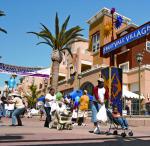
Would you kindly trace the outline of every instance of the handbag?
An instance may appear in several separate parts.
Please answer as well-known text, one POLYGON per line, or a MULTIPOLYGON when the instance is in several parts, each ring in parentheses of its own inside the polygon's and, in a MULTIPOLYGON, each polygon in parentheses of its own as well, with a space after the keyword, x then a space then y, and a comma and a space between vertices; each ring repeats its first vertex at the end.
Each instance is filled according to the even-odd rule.
POLYGON ((107 120, 107 115, 105 105, 104 103, 100 108, 96 116, 98 121, 106 122, 107 120))

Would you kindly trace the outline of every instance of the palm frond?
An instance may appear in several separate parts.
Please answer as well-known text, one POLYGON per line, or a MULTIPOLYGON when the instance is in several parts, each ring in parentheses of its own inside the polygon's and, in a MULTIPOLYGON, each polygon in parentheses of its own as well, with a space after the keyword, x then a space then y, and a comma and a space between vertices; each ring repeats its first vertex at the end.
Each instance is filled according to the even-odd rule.
POLYGON ((1 11, 0 9, 0 16, 5 16, 5 15, 4 11, 1 11))
POLYGON ((68 23, 70 19, 70 16, 68 16, 63 24, 61 28, 60 35, 60 40, 62 40, 62 37, 66 30, 68 23))
POLYGON ((63 47, 65 48, 61 49, 61 51, 67 50, 68 52, 71 56, 73 59, 73 55, 71 49, 72 48, 67 47, 63 47))
POLYGON ((1 32, 7 33, 7 31, 5 29, 1 28, 0 29, 1 32))
POLYGON ((51 40, 51 41, 54 45, 55 41, 55 39, 51 32, 50 31, 45 25, 41 23, 41 24, 43 28, 41 32, 39 34, 42 36, 44 36, 51 40))
POLYGON ((63 48, 63 46, 64 46, 73 39, 79 37, 80 36, 84 36, 78 32, 82 32, 80 31, 84 30, 79 27, 80 26, 75 26, 77 27, 72 28, 65 33, 62 40, 61 41, 61 47, 59 48, 63 48))
POLYGON ((56 12, 55 23, 55 32, 56 40, 58 40, 59 36, 59 23, 58 14, 56 12))
POLYGON ((39 37, 39 33, 33 32, 28 32, 26 33, 37 35, 35 36, 39 37))
POLYGON ((52 41, 48 36, 50 35, 48 34, 47 34, 44 32, 37 33, 35 32, 26 32, 29 33, 34 34, 39 37, 40 37, 46 41, 44 42, 40 42, 35 45, 44 44, 46 44, 53 48, 54 50, 54 47, 52 41))
POLYGON ((45 42, 47 41, 43 42, 40 42, 35 45, 46 44, 50 46, 51 46, 52 50, 54 48, 52 44, 49 42, 45 42))

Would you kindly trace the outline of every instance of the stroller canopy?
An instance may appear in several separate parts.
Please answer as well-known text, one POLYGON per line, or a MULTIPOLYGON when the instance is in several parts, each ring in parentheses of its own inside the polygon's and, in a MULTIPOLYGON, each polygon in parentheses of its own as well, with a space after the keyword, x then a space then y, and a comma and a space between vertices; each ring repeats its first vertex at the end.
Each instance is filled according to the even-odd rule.
POLYGON ((38 98, 37 101, 40 101, 44 102, 45 100, 45 96, 42 96, 38 98))
MULTIPOLYGON (((77 96, 80 97, 84 94, 83 93, 82 90, 75 90, 70 93, 69 94, 70 97, 74 100, 77 96)), ((93 100, 93 96, 89 94, 88 95, 90 100, 93 100)))
POLYGON ((74 98, 78 96, 81 97, 83 95, 82 90, 76 90, 72 91, 70 94, 69 92, 69 96, 73 99, 76 99, 74 98))

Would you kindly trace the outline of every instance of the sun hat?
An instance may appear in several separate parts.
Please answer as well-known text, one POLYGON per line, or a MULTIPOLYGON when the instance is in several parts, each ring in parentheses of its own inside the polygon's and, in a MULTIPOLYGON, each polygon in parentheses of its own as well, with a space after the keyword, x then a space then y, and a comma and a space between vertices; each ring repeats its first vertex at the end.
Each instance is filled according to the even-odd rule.
POLYGON ((103 82, 104 82, 104 79, 102 78, 98 78, 98 80, 96 81, 103 82))
POLYGON ((15 91, 11 93, 7 96, 14 96, 21 97, 20 93, 17 91, 15 91))
POLYGON ((87 94, 87 90, 82 91, 86 94, 87 94))

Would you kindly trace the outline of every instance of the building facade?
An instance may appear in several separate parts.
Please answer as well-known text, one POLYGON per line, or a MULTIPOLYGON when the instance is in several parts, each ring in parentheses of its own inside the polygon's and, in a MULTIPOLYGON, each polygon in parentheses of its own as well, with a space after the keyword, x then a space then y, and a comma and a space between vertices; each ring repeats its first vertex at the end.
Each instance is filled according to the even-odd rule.
MULTIPOLYGON (((89 25, 89 40, 82 38, 78 38, 80 41, 72 44, 69 46, 72 50, 73 58, 65 51, 62 63, 60 64, 59 77, 59 81, 58 90, 66 94, 74 90, 79 88, 83 90, 86 89, 88 93, 93 94, 93 87, 97 84, 97 80, 100 76, 101 69, 109 66, 110 60, 109 56, 102 56, 102 47, 112 42, 113 42, 111 32, 106 35, 105 32, 111 25, 112 16, 110 10, 106 8, 104 8, 97 13, 97 14, 90 18, 87 22, 89 25)), ((123 69, 123 86, 128 90, 135 93, 139 93, 138 64, 136 60, 136 53, 143 53, 143 58, 141 66, 141 93, 144 97, 143 104, 150 103, 150 82, 149 78, 150 74, 150 34, 147 35, 120 47, 119 50, 114 53, 115 63, 116 66, 123 69)), ((123 25, 118 29, 114 29, 114 41, 130 33, 139 28, 137 25, 130 23, 132 21, 126 17, 121 15, 123 19, 123 25)), ((137 114, 136 111, 138 111, 138 99, 135 99, 131 98, 124 100, 129 106, 132 114, 137 114)), ((118 14, 119 13, 115 13, 114 16, 115 21, 118 14)), ((43 82, 44 85, 44 81, 43 82)))
MULTIPOLYGON (((150 47, 149 39, 150 35, 146 35, 146 36, 139 39, 121 47, 119 52, 116 52, 114 55, 116 62, 116 66, 122 68, 123 70, 123 86, 128 90, 135 93, 139 93, 139 87, 138 72, 139 72, 138 68, 138 64, 136 60, 136 54, 140 52, 141 53, 143 54, 143 59, 141 69, 141 95, 145 98, 143 102, 144 104, 149 102, 150 95, 149 90, 150 92, 150 79, 149 81, 148 77, 150 74, 150 70, 149 66, 150 62, 150 58, 149 60, 150 55, 149 51, 150 47)), ((79 88, 88 90, 88 92, 92 94, 92 89, 96 84, 97 86, 97 79, 99 76, 101 70, 105 67, 109 66, 110 60, 110 58, 101 56, 101 47, 109 43, 111 43, 111 33, 107 36, 108 37, 104 36, 104 27, 111 21, 111 17, 110 10, 105 8, 104 8, 94 16, 88 20, 88 24, 90 24, 89 29, 89 44, 88 49, 91 54, 93 57, 93 64, 91 68, 91 69, 79 72, 77 74, 81 76, 77 76, 75 79, 74 77, 74 82, 77 82, 79 88)), ((122 16, 124 20, 123 24, 118 30, 114 30, 114 38, 117 39, 137 29, 138 27, 137 25, 130 23, 130 19, 124 16, 122 16)), ((70 84, 68 79, 64 81, 59 83, 59 90, 66 93, 73 90, 77 88, 74 83, 70 84)), ((131 99, 126 99, 126 103, 128 104, 132 114, 137 114, 136 111, 138 111, 138 99, 132 99, 133 97, 129 98, 131 99)), ((121 15, 116 13, 115 15, 121 15)), ((80 68, 80 66, 77 67, 80 68)))

